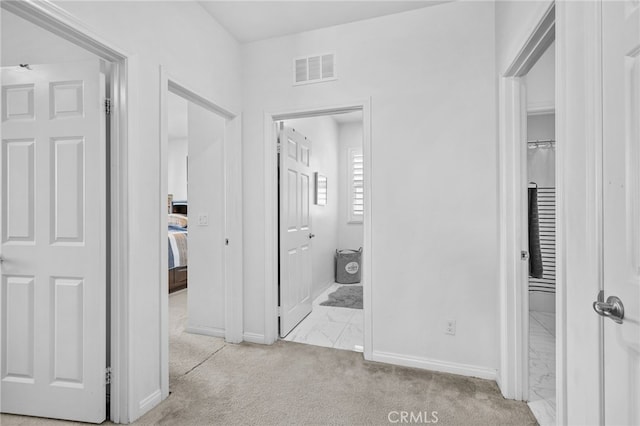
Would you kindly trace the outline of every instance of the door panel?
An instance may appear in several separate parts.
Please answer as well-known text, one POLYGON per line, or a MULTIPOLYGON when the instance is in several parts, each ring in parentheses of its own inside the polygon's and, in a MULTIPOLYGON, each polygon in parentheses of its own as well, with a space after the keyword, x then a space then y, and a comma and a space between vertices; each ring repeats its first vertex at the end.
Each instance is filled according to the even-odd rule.
POLYGON ((303 319, 312 311, 311 289, 312 273, 310 200, 311 186, 311 174, 309 166, 311 151, 311 142, 293 129, 281 127, 279 139, 285 155, 280 155, 280 181, 281 185, 280 198, 280 303, 281 310, 280 323, 280 334, 283 338, 303 319))
POLYGON ((5 139, 3 146, 3 162, 2 167, 6 172, 2 201, 4 208, 5 225, 3 227, 3 233, 2 240, 8 242, 34 242, 35 234, 34 224, 35 220, 35 139, 5 139))
POLYGON ((25 383, 33 383, 34 373, 34 280, 33 276, 18 277, 14 276, 6 276, 2 300, 11 300, 12 304, 7 304, 2 333, 3 337, 2 342, 3 347, 10 347, 13 349, 7 352, 3 359, 2 371, 4 372, 4 380, 25 383))
POLYGON ((604 318, 604 377, 605 423, 613 425, 640 424, 640 316, 640 2, 627 0, 614 2, 603 1, 603 123, 604 139, 603 185, 604 207, 604 284, 605 298, 613 295, 619 297, 624 305, 624 318, 621 324, 604 318))
POLYGON ((31 65, 32 71, 18 72, 14 69, 4 68, 2 74, 1 216, 2 240, 2 334, 1 407, 3 412, 101 423, 105 419, 106 393, 105 377, 106 357, 106 153, 104 103, 104 86, 101 82, 100 63, 96 60, 56 65, 31 65))
POLYGON ((225 257, 226 207, 224 145, 225 141, 225 119, 215 113, 189 101, 187 105, 188 129, 188 174, 187 183, 189 227, 188 244, 188 330, 204 334, 223 335, 226 327, 225 318, 225 257))
POLYGON ((51 174, 50 181, 53 206, 51 221, 51 243, 69 242, 82 243, 84 239, 83 233, 84 223, 84 138, 61 138, 57 137, 51 139, 52 153, 52 162, 50 170, 51 174))

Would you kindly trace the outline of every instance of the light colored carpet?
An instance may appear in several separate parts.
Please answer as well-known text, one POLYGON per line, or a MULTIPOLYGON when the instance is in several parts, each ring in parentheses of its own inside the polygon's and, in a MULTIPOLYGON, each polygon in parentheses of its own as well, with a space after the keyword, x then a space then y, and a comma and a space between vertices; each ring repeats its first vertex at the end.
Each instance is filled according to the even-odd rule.
POLYGON ((175 379, 189 372, 224 346, 224 340, 196 334, 186 333, 185 330, 187 318, 187 290, 182 290, 170 295, 169 300, 169 374, 170 384, 175 379))
MULTIPOLYGON (((402 411, 424 416, 436 411, 439 425, 535 425, 536 421, 525 403, 503 399, 495 382, 364 361, 361 353, 281 341, 270 346, 243 343, 238 345, 224 343, 221 339, 185 335, 180 329, 180 321, 170 323, 171 333, 171 395, 162 403, 134 424, 147 425, 383 425, 398 419, 402 411)), ((1 425, 37 425, 67 423, 17 416, 1 415, 1 425)), ((180 315, 180 298, 171 296, 171 313, 180 315)))
POLYGON ((308 424, 357 425, 389 425, 389 413, 404 411, 417 413, 437 411, 438 425, 535 425, 536 421, 525 403, 506 400, 502 397, 495 382, 363 361, 362 354, 352 352, 281 341, 271 346, 249 344, 227 345, 197 368, 173 382, 171 397, 136 423, 145 424, 292 425, 308 424))

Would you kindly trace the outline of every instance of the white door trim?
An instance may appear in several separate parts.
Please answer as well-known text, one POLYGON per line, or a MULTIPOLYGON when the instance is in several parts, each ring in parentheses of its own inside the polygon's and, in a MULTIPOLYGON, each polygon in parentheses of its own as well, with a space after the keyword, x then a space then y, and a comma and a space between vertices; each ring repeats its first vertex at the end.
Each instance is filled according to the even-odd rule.
MULTIPOLYGON (((225 136, 223 144, 224 158, 225 212, 225 236, 230 243, 226 246, 224 263, 225 291, 225 321, 224 336, 226 341, 232 343, 241 343, 243 335, 243 313, 242 206, 241 123, 241 116, 200 94, 175 79, 161 66, 160 71, 160 138, 161 142, 159 147, 160 173, 159 199, 161 204, 158 208, 159 216, 160 259, 161 271, 168 270, 168 253, 166 204, 168 189, 168 94, 173 93, 214 113, 225 119, 225 136)), ((161 384, 162 400, 169 395, 169 378, 168 365, 169 359, 168 318, 168 277, 166 273, 161 273, 160 300, 160 327, 161 331, 160 348, 161 384)))
POLYGON ((557 123, 556 173, 557 185, 557 279, 561 283, 556 294, 557 323, 556 327, 557 401, 557 424, 604 424, 602 322, 598 314, 586 315, 599 290, 603 289, 603 185, 602 42, 602 1, 576 2, 559 1, 557 5, 556 75, 557 123))
POLYGON ((364 188, 365 194, 364 217, 364 234, 362 267, 364 330, 364 358, 370 360, 372 356, 372 249, 372 203, 373 203, 371 174, 372 164, 371 125, 371 99, 340 103, 335 105, 302 107, 264 112, 264 140, 265 224, 265 319, 264 344, 272 344, 278 339, 278 285, 278 254, 277 243, 278 239, 277 186, 277 169, 276 165, 277 151, 275 121, 326 115, 355 111, 362 111, 363 115, 364 188))
MULTIPOLYGON (((499 89, 499 162, 500 184, 499 188, 500 236, 500 267, 501 309, 500 334, 501 338, 499 384, 504 397, 523 401, 528 398, 528 342, 529 328, 528 269, 520 257, 522 249, 528 251, 527 201, 525 195, 527 190, 526 149, 526 131, 527 113, 526 88, 522 79, 552 43, 555 37, 555 3, 551 3, 520 48, 505 71, 501 71, 499 89)), ((557 316, 562 323, 564 308, 558 306, 557 316)), ((563 221, 563 215, 558 211, 557 216, 558 227, 563 221)), ((563 286, 562 280, 557 278, 556 291, 563 286)), ((557 371, 564 366, 559 362, 557 371)), ((562 165, 557 161, 556 170, 562 165)))
POLYGON ((131 385, 129 371, 131 356, 130 349, 129 298, 128 167, 128 140, 135 140, 135 100, 129 96, 129 89, 136 78, 136 57, 102 39, 71 14, 47 0, 18 0, 0 2, 1 7, 29 21, 38 26, 54 33, 112 63, 112 90, 110 95, 112 100, 110 153, 112 166, 111 173, 111 224, 110 228, 111 248, 111 300, 110 325, 111 349, 110 353, 112 370, 111 383, 111 402, 110 419, 115 423, 128 423, 134 402, 130 398, 131 385))

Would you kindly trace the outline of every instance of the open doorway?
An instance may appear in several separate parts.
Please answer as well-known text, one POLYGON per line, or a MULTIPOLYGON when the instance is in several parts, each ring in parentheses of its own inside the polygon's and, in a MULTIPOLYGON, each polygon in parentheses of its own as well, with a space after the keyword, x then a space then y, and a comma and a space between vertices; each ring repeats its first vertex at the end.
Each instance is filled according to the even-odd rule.
POLYGON ((160 299, 161 319, 161 389, 163 398, 169 396, 169 382, 187 373, 228 342, 235 343, 242 341, 242 261, 240 116, 178 83, 161 70, 161 120, 160 167, 161 183, 159 190, 161 202, 158 208, 159 237, 161 272, 160 299))
POLYGON ((168 282, 169 294, 182 290, 186 290, 188 283, 188 160, 188 101, 170 92, 168 98, 168 162, 167 166, 168 180, 167 208, 168 218, 168 242, 169 246, 168 261, 168 282))
POLYGON ((111 319, 112 266, 117 263, 109 254, 118 229, 119 217, 112 209, 119 187, 112 177, 112 156, 121 147, 117 131, 119 104, 112 98, 119 84, 114 76, 123 68, 105 58, 103 46, 97 43, 89 50, 81 33, 75 38, 62 37, 48 29, 57 30, 57 22, 49 16, 47 29, 32 11, 15 4, 3 6, 1 17, 2 38, 2 98, 1 197, 2 256, 0 260, 2 292, 0 311, 3 317, 1 402, 2 412, 34 416, 100 423, 118 408, 110 400, 111 384, 105 381, 105 373, 117 359, 112 356, 111 319))
POLYGON ((277 121, 280 152, 278 156, 279 178, 278 204, 279 208, 279 304, 280 308, 279 333, 283 340, 361 352, 364 345, 364 328, 362 270, 362 252, 364 244, 364 175, 362 110, 345 113, 277 121))
MULTIPOLYGON (((529 402, 530 408, 541 424, 556 424, 556 410, 560 419, 564 417, 566 388, 564 359, 566 339, 564 332, 566 317, 564 284, 562 276, 564 256, 556 256, 555 241, 557 236, 562 237, 565 223, 562 208, 556 209, 555 194, 557 181, 558 193, 562 195, 563 175, 555 160, 555 146, 562 150, 564 140, 561 133, 556 143, 555 42, 556 4, 551 3, 525 42, 503 72, 500 84, 500 196, 501 251, 500 260, 502 294, 501 321, 501 356, 500 387, 505 397, 529 402), (559 273, 556 281, 556 263, 559 273)), ((563 123, 561 115, 557 123, 563 123)))
POLYGON ((225 203, 224 158, 225 118, 173 92, 169 92, 167 98, 167 129, 168 141, 166 162, 167 178, 166 212, 168 257, 166 274, 168 282, 169 362, 169 385, 201 363, 224 345, 225 311, 224 301, 225 273, 225 203))
POLYGON ((555 97, 555 43, 552 43, 537 61, 523 79, 525 83, 527 97, 527 124, 526 160, 522 166, 526 168, 527 180, 527 227, 529 260, 527 292, 529 312, 528 353, 528 396, 529 406, 540 424, 556 424, 556 364, 555 360, 556 348, 556 202, 556 168, 555 97))

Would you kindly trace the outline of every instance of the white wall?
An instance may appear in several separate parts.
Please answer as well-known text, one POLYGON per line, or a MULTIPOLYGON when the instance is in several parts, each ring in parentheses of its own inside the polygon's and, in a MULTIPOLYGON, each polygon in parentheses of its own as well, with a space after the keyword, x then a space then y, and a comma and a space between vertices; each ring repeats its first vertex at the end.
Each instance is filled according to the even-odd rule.
POLYGON ((183 201, 187 200, 187 175, 188 139, 189 129, 188 112, 189 108, 187 100, 170 92, 167 98, 168 120, 167 126, 168 134, 168 163, 167 167, 168 183, 167 188, 168 194, 173 194, 173 201, 183 201))
POLYGON ((498 366, 498 291, 496 83, 493 2, 453 2, 410 12, 242 45, 244 109, 243 117, 245 290, 244 320, 246 333, 263 334, 265 325, 264 290, 265 240, 264 126, 264 112, 288 108, 327 105, 372 97, 372 252, 373 355, 378 359, 430 368, 458 368, 458 372, 493 377, 498 366), (339 78, 334 82, 292 87, 292 57, 326 51, 336 52, 339 78), (444 334, 444 319, 457 319, 457 335, 444 334))
POLYGON ((2 40, 1 61, 1 66, 15 66, 19 64, 52 64, 64 62, 80 61, 90 59, 96 59, 95 55, 62 38, 51 33, 14 14, 3 9, 0 13, 0 40, 2 40))
MULTIPOLYGON (((310 166, 313 173, 319 172, 327 177, 328 191, 328 198, 326 206, 319 206, 314 203, 316 197, 312 196, 312 204, 310 209, 312 230, 316 237, 312 240, 313 247, 312 274, 312 295, 314 299, 334 282, 334 257, 335 251, 338 246, 338 213, 339 209, 338 194, 339 183, 338 162, 338 127, 334 119, 329 116, 318 117, 290 120, 285 121, 285 125, 293 128, 311 141, 311 153, 310 166)), ((315 195, 315 182, 311 193, 315 195)))
POLYGON ((554 0, 537 0, 529 1, 525 0, 523 1, 495 1, 495 31, 496 53, 496 63, 498 74, 503 75, 518 52, 520 47, 524 45, 529 36, 533 31, 542 17, 554 0))
POLYGON ((527 74, 525 78, 525 82, 527 89, 527 107, 528 111, 548 111, 555 108, 555 41, 545 52, 527 74))
POLYGON ((188 140, 189 139, 184 138, 180 139, 169 139, 168 148, 168 193, 173 195, 173 201, 182 201, 187 200, 187 170, 188 140))
MULTIPOLYGON (((539 187, 555 187, 555 148, 538 148, 534 149, 527 149, 527 166, 528 180, 537 183, 539 187)), ((528 141, 542 140, 555 140, 555 114, 538 115, 529 116, 527 120, 528 141)))
POLYGON ((342 123, 338 126, 339 132, 339 185, 338 189, 339 197, 338 226, 338 249, 357 249, 363 246, 363 223, 349 223, 349 211, 350 205, 348 173, 350 167, 348 154, 349 148, 362 148, 363 144, 363 134, 362 121, 342 123))
POLYGON ((166 238, 157 213, 166 206, 166 194, 160 194, 160 166, 159 162, 160 120, 159 107, 160 79, 159 66, 163 65, 171 76, 203 95, 231 109, 239 111, 240 98, 239 53, 237 42, 195 2, 118 2, 106 1, 78 2, 58 1, 57 5, 77 17, 98 36, 135 56, 136 68, 132 78, 130 100, 135 107, 132 131, 135 137, 129 144, 129 215, 130 220, 129 261, 131 343, 132 355, 131 359, 130 420, 134 420, 160 402, 160 296, 160 274, 166 274, 160 267, 160 259, 167 254, 160 252, 160 240, 166 238))

